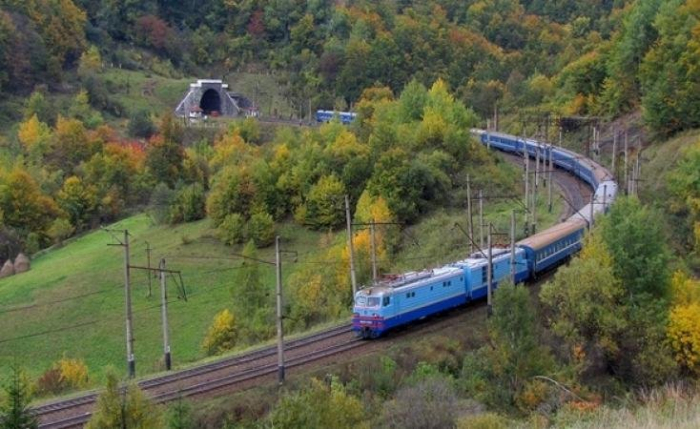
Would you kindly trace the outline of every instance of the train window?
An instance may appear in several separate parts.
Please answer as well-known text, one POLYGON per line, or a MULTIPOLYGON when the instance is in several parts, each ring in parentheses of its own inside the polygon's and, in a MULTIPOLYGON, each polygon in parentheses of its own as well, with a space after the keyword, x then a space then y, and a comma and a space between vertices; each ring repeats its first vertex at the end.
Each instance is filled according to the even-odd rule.
POLYGON ((411 296, 410 292, 409 294, 408 292, 406 295, 406 298, 410 298, 411 296))
POLYGON ((486 283, 487 281, 487 267, 483 266, 485 267, 482 267, 482 283, 486 283))
POLYGON ((368 300, 368 306, 371 307, 375 307, 379 306, 380 302, 380 299, 377 297, 369 297, 368 300))
POLYGON ((390 303, 390 297, 386 296, 383 299, 383 306, 388 306, 390 303))
POLYGON ((448 281, 448 286, 451 286, 451 281, 448 281))

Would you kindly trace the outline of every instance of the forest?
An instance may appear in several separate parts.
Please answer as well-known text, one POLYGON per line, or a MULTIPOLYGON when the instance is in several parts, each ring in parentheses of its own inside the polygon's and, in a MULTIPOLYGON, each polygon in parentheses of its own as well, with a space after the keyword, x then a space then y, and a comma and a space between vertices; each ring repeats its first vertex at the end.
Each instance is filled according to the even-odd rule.
MULTIPOLYGON (((0 0, 0 262, 24 253, 38 261, 108 224, 144 214, 154 226, 176 228, 207 221, 207 231, 194 239, 182 235, 179 246, 208 239, 251 260, 269 251, 276 235, 320 237, 310 259, 333 263, 299 265, 286 275, 290 333, 346 318, 352 301, 343 201, 348 194, 354 221, 392 223, 376 236, 380 272, 424 268, 410 265, 412 254, 406 232, 466 208, 467 185, 493 193, 520 193, 519 173, 472 138, 469 129, 495 124, 511 133, 533 134, 529 117, 586 118, 638 126, 649 172, 639 197, 623 197, 587 237, 583 251, 537 291, 509 285, 498 290, 493 318, 478 317, 479 336, 437 336, 412 347, 403 345, 294 384, 284 392, 256 391, 265 407, 243 397, 196 412, 186 400, 146 417, 147 399, 132 385, 128 406, 144 427, 326 427, 332 422, 339 427, 568 427, 583 422, 610 426, 618 409, 643 410, 678 423, 700 418, 682 410, 698 405, 697 378, 700 373, 700 181, 700 0, 379 0, 309 1, 251 0, 0 0), (176 106, 146 105, 132 78, 173 85, 198 77, 231 78, 244 75, 259 76, 269 87, 250 86, 264 117, 283 116, 311 121, 316 109, 353 110, 358 118, 348 127, 337 122, 311 127, 271 127, 253 118, 232 121, 216 131, 187 128, 171 113, 176 106), (272 105, 262 94, 280 93, 284 103, 272 105), (673 413, 664 398, 675 398, 673 413)), ((242 262, 230 292, 242 298, 210 308, 207 331, 199 332, 202 358, 273 338, 270 294, 258 265, 242 262)), ((31 396, 49 396, 96 385, 80 356, 62 354, 49 368, 8 369, 11 381, 0 404, 26 403, 31 396)), ((110 370, 91 368, 107 386, 103 407, 89 427, 108 427, 121 379, 110 370)), ((365 229, 354 234, 360 284, 371 282, 371 234, 365 229)), ((0 308, 0 316, 33 301, 0 282, 0 294, 9 302, 0 308)), ((7 405, 0 405, 0 426, 13 415, 7 405)), ((585 140, 584 130, 571 130, 571 140, 585 140)), ((454 256, 440 252, 429 263, 454 256)))

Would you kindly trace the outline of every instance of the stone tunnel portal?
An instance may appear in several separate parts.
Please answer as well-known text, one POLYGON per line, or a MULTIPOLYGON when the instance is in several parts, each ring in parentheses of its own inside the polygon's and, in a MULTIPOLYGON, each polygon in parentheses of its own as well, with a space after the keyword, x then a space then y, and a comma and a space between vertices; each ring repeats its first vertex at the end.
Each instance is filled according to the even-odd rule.
POLYGON ((221 108, 222 104, 221 99, 219 92, 214 89, 209 89, 204 92, 200 101, 200 108, 202 109, 202 113, 206 115, 210 115, 214 112, 221 113, 221 108))

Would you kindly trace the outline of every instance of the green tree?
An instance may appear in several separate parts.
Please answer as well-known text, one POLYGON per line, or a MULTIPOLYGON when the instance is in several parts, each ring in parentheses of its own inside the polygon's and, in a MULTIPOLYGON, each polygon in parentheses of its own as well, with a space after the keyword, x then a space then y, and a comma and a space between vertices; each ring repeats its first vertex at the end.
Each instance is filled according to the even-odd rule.
POLYGON ((619 198, 599 224, 603 240, 612 258, 615 277, 621 280, 630 302, 641 302, 668 298, 670 274, 668 264, 670 260, 669 253, 661 227, 662 223, 657 212, 647 206, 643 206, 637 198, 619 198))
POLYGON ((193 414, 193 408, 190 403, 182 398, 179 398, 169 406, 166 413, 166 427, 169 429, 190 429, 196 427, 195 420, 193 414))
POLYGON ((351 395, 337 379, 333 378, 329 386, 316 379, 312 379, 310 385, 297 392, 285 394, 274 407, 268 418, 269 424, 274 427, 287 428, 298 428, 319 429, 332 427, 339 429, 362 427, 366 422, 366 414, 359 399, 351 395))
POLYGON ((244 218, 239 213, 232 213, 225 216, 223 220, 219 225, 217 230, 219 238, 226 244, 232 246, 232 245, 244 242, 247 235, 246 227, 244 218))
POLYGON ((202 185, 198 183, 181 187, 176 193, 173 201, 170 206, 170 223, 190 222, 201 219, 206 215, 205 211, 206 199, 204 190, 202 185))
POLYGON ((262 211, 256 211, 251 217, 248 226, 248 234, 258 248, 266 247, 270 245, 274 242, 275 234, 275 225, 274 220, 269 213, 262 211))
POLYGON ((505 407, 513 407, 520 396, 526 389, 534 376, 550 374, 555 370, 554 362, 548 349, 540 343, 538 336, 537 318, 530 299, 528 290, 522 286, 514 286, 511 281, 500 285, 494 297, 493 317, 488 320, 489 345, 469 354, 465 357, 462 369, 462 382, 467 392, 494 405, 505 407))
POLYGON ((4 403, 0 404, 0 426, 4 429, 33 429, 38 428, 38 421, 29 408, 29 404, 31 399, 29 384, 23 371, 18 366, 12 365, 10 379, 5 386, 5 396, 4 403))
POLYGON ((135 383, 129 383, 121 387, 116 375, 112 372, 108 372, 105 390, 98 396, 96 409, 86 426, 87 429, 122 428, 149 429, 161 427, 161 412, 144 394, 135 383))
POLYGON ((139 138, 148 139, 156 132, 156 128, 151 118, 150 112, 145 109, 141 109, 134 112, 130 115, 127 130, 130 136, 139 138))
POLYGON ((259 263, 254 260, 258 258, 255 243, 251 240, 246 245, 243 250, 242 255, 246 258, 250 258, 243 260, 241 268, 238 273, 237 278, 238 287, 234 288, 233 292, 238 314, 243 314, 251 316, 265 307, 267 292, 262 281, 262 276, 259 263))
POLYGON ((624 293, 621 282, 614 276, 612 259, 603 242, 600 232, 589 236, 580 257, 576 258, 567 266, 559 268, 553 281, 546 284, 541 289, 540 298, 548 311, 550 324, 554 332, 565 340, 568 346, 572 362, 578 370, 582 371, 595 364, 607 364, 619 359, 620 346, 619 342, 627 324, 625 316, 624 293), (597 362, 601 357, 604 362, 597 362))
POLYGON ((307 223, 312 224, 314 228, 322 228, 335 227, 341 224, 344 218, 340 204, 345 193, 345 188, 342 182, 334 175, 330 175, 321 177, 316 184, 312 187, 310 191, 304 207, 305 210, 304 215, 300 220, 307 223))

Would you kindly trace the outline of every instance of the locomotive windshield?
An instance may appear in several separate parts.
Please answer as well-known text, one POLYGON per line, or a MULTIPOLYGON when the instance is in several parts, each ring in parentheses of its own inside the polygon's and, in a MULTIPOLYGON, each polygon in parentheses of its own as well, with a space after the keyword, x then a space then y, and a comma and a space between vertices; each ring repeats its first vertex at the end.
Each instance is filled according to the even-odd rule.
POLYGON ((356 299, 356 305, 362 307, 376 307, 380 305, 380 298, 378 297, 372 297, 358 296, 356 299))

